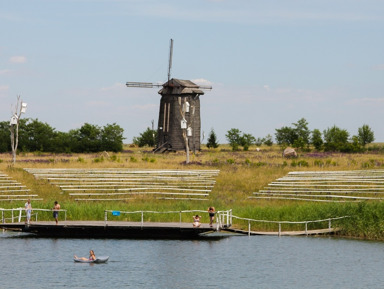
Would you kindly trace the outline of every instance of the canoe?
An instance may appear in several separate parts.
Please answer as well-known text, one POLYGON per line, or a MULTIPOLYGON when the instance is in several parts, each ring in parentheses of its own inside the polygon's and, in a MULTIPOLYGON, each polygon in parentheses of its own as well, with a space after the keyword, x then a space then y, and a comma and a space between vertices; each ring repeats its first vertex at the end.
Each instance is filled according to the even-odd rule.
POLYGON ((108 261, 109 257, 110 256, 100 256, 98 257, 94 260, 84 260, 76 258, 74 258, 74 262, 83 263, 106 263, 108 261))

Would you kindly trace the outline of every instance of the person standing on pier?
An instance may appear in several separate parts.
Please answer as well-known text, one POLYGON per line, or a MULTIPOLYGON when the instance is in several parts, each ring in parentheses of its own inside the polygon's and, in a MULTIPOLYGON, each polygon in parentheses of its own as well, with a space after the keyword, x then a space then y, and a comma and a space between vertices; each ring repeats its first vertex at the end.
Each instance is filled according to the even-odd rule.
POLYGON ((57 201, 54 202, 53 213, 53 217, 55 218, 56 224, 57 226, 58 224, 58 216, 60 209, 60 203, 59 205, 57 201))
POLYGON ((31 215, 32 211, 32 208, 30 199, 29 198, 25 204, 26 220, 25 224, 30 224, 31 215))
POLYGON ((211 228, 213 225, 214 218, 215 214, 215 208, 211 206, 208 209, 209 216, 210 220, 210 223, 209 224, 211 228))

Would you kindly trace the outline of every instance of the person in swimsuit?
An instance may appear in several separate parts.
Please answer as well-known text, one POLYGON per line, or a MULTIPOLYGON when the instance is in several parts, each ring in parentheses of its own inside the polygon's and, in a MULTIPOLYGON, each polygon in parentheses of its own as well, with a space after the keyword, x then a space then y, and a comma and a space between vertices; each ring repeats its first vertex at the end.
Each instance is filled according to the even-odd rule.
POLYGON ((53 210, 53 216, 56 222, 56 225, 58 225, 58 216, 60 208, 60 203, 59 205, 57 201, 55 201, 54 204, 54 206, 52 210, 53 210))
POLYGON ((208 210, 210 221, 210 227, 214 226, 213 225, 214 218, 215 214, 215 208, 211 206, 211 207, 208 208, 208 210))
POLYGON ((90 252, 89 258, 83 257, 77 257, 75 254, 74 257, 75 259, 87 261, 90 260, 88 261, 92 261, 96 260, 96 257, 93 250, 90 250, 89 254, 90 252))
POLYGON ((200 216, 198 215, 194 216, 193 217, 194 221, 193 223, 193 227, 200 227, 201 223, 200 222, 200 216))

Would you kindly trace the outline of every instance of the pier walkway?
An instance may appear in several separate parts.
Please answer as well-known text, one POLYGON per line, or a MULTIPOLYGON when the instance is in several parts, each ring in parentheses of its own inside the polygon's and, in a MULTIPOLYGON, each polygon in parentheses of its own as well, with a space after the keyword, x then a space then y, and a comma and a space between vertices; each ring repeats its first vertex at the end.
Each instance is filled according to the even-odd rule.
MULTIPOLYGON (((222 211, 216 212, 215 224, 211 228, 207 222, 202 222, 201 227, 193 227, 192 222, 183 222, 186 218, 181 216, 186 213, 191 216, 197 213, 207 213, 201 210, 161 212, 151 211, 135 211, 131 212, 104 210, 105 217, 103 221, 71 221, 65 220, 56 225, 54 221, 37 221, 37 216, 29 225, 22 222, 25 218, 22 214, 23 208, 16 209, 0 209, 2 212, 2 224, 0 224, 0 228, 12 231, 31 233, 39 237, 70 238, 146 238, 165 239, 169 238, 186 239, 190 239, 215 236, 223 237, 227 233, 233 233, 249 235, 293 236, 308 235, 333 234, 339 230, 337 221, 349 217, 347 216, 331 218, 321 220, 299 221, 280 221, 258 220, 243 218, 232 215, 232 210, 222 211), (154 222, 156 214, 178 214, 179 222, 154 222), (134 218, 126 215, 140 215, 135 218, 142 220, 140 222, 134 221, 124 221, 124 218, 134 218), (268 231, 263 231, 252 229, 255 228, 265 227, 267 225, 268 231), (11 213, 11 218, 5 218, 5 213, 11 213), (293 231, 292 228, 303 228, 303 230, 297 230, 293 231), (225 234, 212 234, 220 231, 225 234), (263 227, 255 223, 264 223, 263 227), (322 228, 318 226, 323 223, 322 228), (319 224, 314 226, 315 222, 319 224), (10 219, 9 223, 5 222, 10 219)), ((52 210, 36 209, 43 211, 50 211, 52 210)))
POLYGON ((200 238, 205 234, 215 232, 208 224, 203 224, 197 228, 193 227, 191 223, 146 222, 143 224, 139 222, 108 221, 107 225, 104 221, 63 221, 56 225, 54 221, 40 221, 38 222, 32 222, 28 225, 24 223, 10 223, 0 224, 1 228, 12 231, 30 233, 34 234, 39 237, 70 238, 147 238, 166 239, 170 238, 187 239, 200 238))

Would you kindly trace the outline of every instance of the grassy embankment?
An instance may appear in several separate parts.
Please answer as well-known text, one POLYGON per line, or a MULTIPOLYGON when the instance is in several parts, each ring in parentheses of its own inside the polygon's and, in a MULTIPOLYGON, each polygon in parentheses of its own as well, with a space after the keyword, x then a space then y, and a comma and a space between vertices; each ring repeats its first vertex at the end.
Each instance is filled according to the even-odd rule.
MULTIPOLYGON (((343 229, 341 235, 360 238, 384 240, 384 203, 376 201, 353 203, 324 203, 282 200, 264 200, 248 199, 252 194, 278 178, 284 176, 291 171, 340 170, 384 169, 384 155, 371 153, 361 154, 300 154, 298 159, 289 160, 281 158, 281 150, 277 147, 270 148, 265 147, 259 152, 254 150, 233 152, 227 147, 221 146, 215 150, 204 150, 196 155, 191 155, 191 164, 185 166, 185 153, 178 153, 155 155, 133 147, 123 153, 109 153, 109 157, 98 154, 65 155, 19 154, 15 166, 10 165, 11 156, 7 154, 0 155, 0 170, 28 187, 33 194, 37 194, 44 200, 32 202, 35 208, 51 208, 55 200, 59 201, 63 209, 67 210, 67 218, 71 220, 103 220, 105 209, 130 211, 145 210, 160 211, 205 210, 212 204, 218 210, 232 209, 234 215, 258 220, 293 221, 315 220, 348 215, 350 218, 337 222, 343 229), (30 174, 24 171, 23 168, 116 168, 151 169, 219 169, 220 173, 216 180, 216 184, 209 196, 209 201, 160 200, 139 195, 126 202, 77 202, 66 193, 62 193, 59 188, 50 184, 44 180, 37 180, 30 174)), ((155 214, 146 216, 149 220, 178 221, 178 215, 155 214)), ((252 230, 277 230, 277 225, 252 223, 252 230)), ((24 206, 24 201, 0 202, 1 208, 14 208, 24 206)), ((283 230, 303 230, 303 226, 293 225, 284 225, 283 230)), ((124 215, 119 219, 138 220, 138 215, 124 215)), ((50 214, 40 213, 38 219, 51 218, 50 214)), ((192 217, 188 214, 184 214, 183 221, 190 222, 192 217)), ((238 227, 247 228, 248 224, 235 221, 238 227)), ((326 224, 312 225, 309 229, 320 227, 324 228, 326 224)), ((208 222, 208 217, 204 214, 202 222, 208 222)))

